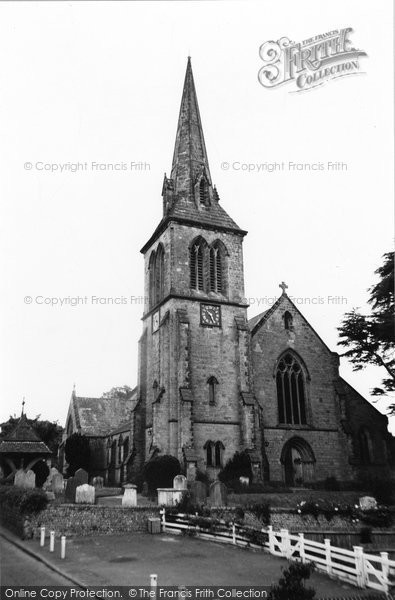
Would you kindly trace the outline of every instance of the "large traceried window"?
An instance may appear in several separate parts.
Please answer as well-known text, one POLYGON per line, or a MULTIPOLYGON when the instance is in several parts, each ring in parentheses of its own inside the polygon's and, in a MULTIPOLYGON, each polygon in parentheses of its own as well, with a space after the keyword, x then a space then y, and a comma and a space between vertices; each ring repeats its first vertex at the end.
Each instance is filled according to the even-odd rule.
POLYGON ((305 376, 301 365, 295 356, 290 353, 286 353, 280 360, 277 366, 276 375, 277 394, 279 423, 288 424, 296 424, 298 425, 307 423, 306 404, 306 391, 305 376))

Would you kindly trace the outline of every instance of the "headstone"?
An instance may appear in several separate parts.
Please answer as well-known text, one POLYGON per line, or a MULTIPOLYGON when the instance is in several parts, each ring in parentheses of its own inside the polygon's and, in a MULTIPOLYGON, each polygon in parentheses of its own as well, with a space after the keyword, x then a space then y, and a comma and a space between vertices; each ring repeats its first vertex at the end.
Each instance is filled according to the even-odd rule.
POLYGON ((54 492, 51 491, 47 491, 45 492, 47 497, 49 501, 51 501, 55 500, 55 496, 54 492))
POLYGON ((104 482, 104 481, 103 477, 99 476, 95 476, 92 481, 92 485, 93 484, 95 488, 99 489, 103 488, 104 482))
POLYGON ((206 503, 207 497, 207 488, 206 484, 201 481, 193 481, 190 485, 191 501, 192 499, 193 504, 198 504, 198 505, 206 503))
POLYGON ((133 484, 128 484, 124 485, 124 494, 122 498, 122 506, 125 507, 133 507, 137 506, 137 486, 133 484))
POLYGON ((186 490, 187 488, 187 478, 183 475, 178 475, 174 477, 173 484, 173 488, 179 490, 186 490))
POLYGON ((216 481, 210 485, 210 506, 227 506, 227 490, 226 485, 219 481, 216 481))
POLYGON ((51 485, 51 491, 55 493, 62 493, 64 489, 64 485, 63 476, 61 473, 57 472, 57 473, 53 475, 51 485))
POLYGON ((368 496, 364 496, 364 497, 359 498, 359 505, 362 511, 363 510, 370 510, 377 509, 377 502, 375 498, 373 497, 368 496))
POLYGON ((20 469, 15 473, 14 484, 16 487, 27 488, 34 488, 36 481, 36 477, 35 473, 31 470, 24 471, 23 469, 20 469))
POLYGON ((240 484, 247 487, 248 486, 250 481, 249 477, 240 476, 239 478, 240 484))
POLYGON ((183 490, 177 490, 173 488, 157 488, 158 498, 158 506, 177 506, 177 504, 181 502, 184 493, 183 490))
POLYGON ((73 503, 75 503, 76 499, 76 489, 78 485, 78 483, 74 477, 69 477, 66 482, 65 495, 66 502, 73 503))
POLYGON ((88 472, 81 468, 75 472, 74 477, 76 480, 78 485, 81 485, 88 484, 88 472))
POLYGON ((76 491, 76 495, 75 502, 85 504, 95 504, 95 487, 88 484, 77 485, 76 491))

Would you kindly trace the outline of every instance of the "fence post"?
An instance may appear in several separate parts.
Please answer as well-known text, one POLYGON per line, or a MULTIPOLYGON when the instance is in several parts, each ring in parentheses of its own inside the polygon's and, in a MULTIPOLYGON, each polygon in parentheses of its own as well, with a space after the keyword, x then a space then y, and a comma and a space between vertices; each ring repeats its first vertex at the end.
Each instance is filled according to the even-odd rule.
POLYGON ((365 587, 365 575, 364 562, 363 549, 362 547, 354 546, 353 549, 354 549, 355 561, 356 571, 357 585, 362 588, 365 587))
POLYGON ((66 551, 66 536, 61 536, 61 559, 65 559, 66 551))
POLYGON ((287 529, 281 529, 280 532, 282 541, 281 546, 282 555, 287 558, 290 556, 290 544, 289 533, 287 529))
POLYGON ((304 563, 306 562, 305 553, 305 546, 304 535, 303 533, 299 533, 299 553, 301 562, 304 563))
POLYGON ((274 554, 274 541, 273 528, 270 524, 267 529, 268 531, 268 536, 269 552, 272 554, 274 554))
POLYGON ((50 552, 54 552, 55 533, 55 532, 56 531, 50 531, 50 541, 49 550, 50 552))
POLYGON ((165 510, 163 507, 160 511, 161 517, 161 522, 163 531, 165 531, 166 527, 165 514, 165 510))
POLYGON ((326 570, 329 576, 332 574, 332 570, 331 549, 331 543, 330 539, 326 538, 324 540, 325 547, 326 565, 326 570))
POLYGON ((42 548, 45 544, 45 527, 41 527, 40 530, 40 545, 42 548))
POLYGON ((234 522, 232 525, 232 542, 235 546, 236 542, 236 528, 234 522))
POLYGON ((150 584, 152 596, 150 597, 155 598, 156 598, 157 592, 157 574, 151 574, 150 577, 150 584))
POLYGON ((380 552, 380 556, 382 560, 382 571, 384 582, 383 581, 384 588, 384 592, 388 593, 389 589, 389 575, 390 571, 389 567, 388 552, 380 552))

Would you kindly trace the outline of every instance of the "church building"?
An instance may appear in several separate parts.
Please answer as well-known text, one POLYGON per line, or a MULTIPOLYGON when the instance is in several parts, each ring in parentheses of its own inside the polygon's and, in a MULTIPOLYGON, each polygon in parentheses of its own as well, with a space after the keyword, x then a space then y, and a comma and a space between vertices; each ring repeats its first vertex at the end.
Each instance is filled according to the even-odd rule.
POLYGON ((145 295, 149 300, 143 315, 143 332, 139 342, 138 382, 135 399, 130 406, 130 426, 128 430, 128 464, 124 471, 125 480, 138 478, 145 462, 158 455, 169 454, 178 458, 189 479, 193 479, 198 471, 205 472, 212 481, 235 452, 246 451, 250 458, 254 480, 283 482, 295 486, 332 477, 347 482, 369 472, 386 475, 391 472, 392 437, 387 430, 387 419, 339 376, 339 355, 330 350, 287 295, 287 285, 281 284, 282 294, 270 309, 248 320, 244 288, 243 261, 243 243, 246 233, 225 211, 211 177, 191 65, 188 58, 170 177, 165 176, 162 189, 163 217, 141 251, 144 257, 145 295))

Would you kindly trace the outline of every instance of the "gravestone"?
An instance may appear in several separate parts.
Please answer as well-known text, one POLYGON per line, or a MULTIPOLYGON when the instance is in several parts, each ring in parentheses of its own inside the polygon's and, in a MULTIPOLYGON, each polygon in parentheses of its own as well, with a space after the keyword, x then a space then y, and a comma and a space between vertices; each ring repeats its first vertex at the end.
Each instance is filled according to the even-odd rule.
POLYGON ((91 504, 95 504, 95 490, 94 486, 92 486, 86 483, 87 484, 78 485, 76 489, 76 493, 75 500, 76 503, 91 504))
POLYGON ((187 488, 187 478, 183 475, 178 475, 174 477, 173 484, 173 488, 179 490, 186 490, 187 488))
POLYGON ((24 471, 23 469, 20 469, 15 473, 14 484, 16 487, 27 488, 34 488, 36 483, 36 477, 35 473, 31 470, 24 471))
POLYGON ((201 481, 192 481, 190 487, 191 499, 193 503, 198 505, 206 503, 207 497, 207 488, 206 484, 201 481))
POLYGON ((241 485, 244 486, 248 487, 250 482, 250 478, 249 477, 241 476, 240 475, 239 480, 241 485))
POLYGON ((99 489, 103 488, 104 484, 104 480, 103 477, 99 476, 95 476, 92 481, 92 483, 94 487, 99 489))
POLYGON ((74 477, 78 483, 76 484, 81 485, 88 484, 88 472, 81 468, 75 472, 74 477))
POLYGON ((124 493, 122 499, 122 506, 125 507, 133 507, 137 506, 137 486, 133 484, 128 484, 124 485, 124 493))
POLYGON ((51 491, 55 493, 62 493, 64 489, 64 481, 63 476, 61 473, 57 472, 57 473, 53 475, 51 485, 51 491))
POLYGON ((227 506, 227 490, 226 485, 219 481, 216 481, 210 485, 210 506, 227 506))
POLYGON ((359 505, 362 511, 363 510, 372 510, 377 509, 377 502, 375 498, 373 497, 368 496, 364 496, 364 497, 359 498, 359 505))
POLYGON ((65 495, 66 502, 75 503, 76 497, 76 489, 79 484, 78 483, 74 477, 69 477, 66 482, 65 495))

